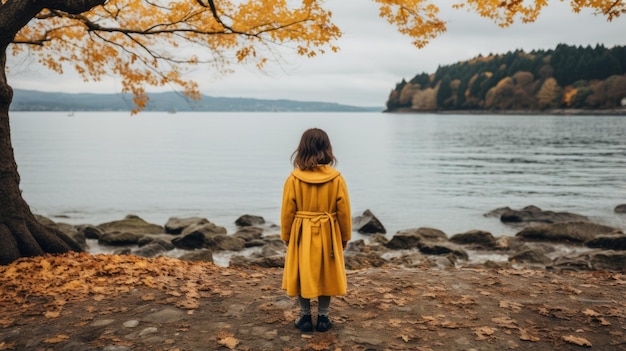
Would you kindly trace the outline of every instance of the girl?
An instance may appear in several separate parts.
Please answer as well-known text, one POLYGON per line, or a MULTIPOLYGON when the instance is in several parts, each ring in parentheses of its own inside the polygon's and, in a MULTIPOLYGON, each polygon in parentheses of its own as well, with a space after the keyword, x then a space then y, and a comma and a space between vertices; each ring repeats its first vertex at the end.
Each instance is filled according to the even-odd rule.
POLYGON ((298 296, 300 307, 300 317, 295 326, 304 332, 313 331, 310 300, 318 297, 318 313, 316 331, 325 332, 333 326, 328 316, 331 296, 346 294, 347 285, 343 251, 352 235, 352 222, 349 198, 345 181, 339 172, 333 168, 337 161, 333 153, 328 135, 321 129, 313 128, 305 131, 292 157, 294 169, 286 180, 284 187, 281 214, 281 239, 287 243, 287 249, 282 286, 289 296, 298 296))

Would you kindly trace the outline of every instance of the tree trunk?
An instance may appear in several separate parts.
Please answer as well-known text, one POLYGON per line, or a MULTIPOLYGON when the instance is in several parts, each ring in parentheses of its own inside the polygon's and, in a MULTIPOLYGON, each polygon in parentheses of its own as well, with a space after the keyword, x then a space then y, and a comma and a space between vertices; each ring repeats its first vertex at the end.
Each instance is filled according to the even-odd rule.
POLYGON ((61 253, 69 251, 81 251, 80 245, 63 233, 43 225, 38 222, 23 198, 19 186, 20 181, 11 141, 9 117, 9 107, 12 100, 13 92, 6 79, 5 69, 6 59, 6 47, 0 50, 0 182, 0 264, 7 264, 21 257, 35 256, 47 253, 61 253))

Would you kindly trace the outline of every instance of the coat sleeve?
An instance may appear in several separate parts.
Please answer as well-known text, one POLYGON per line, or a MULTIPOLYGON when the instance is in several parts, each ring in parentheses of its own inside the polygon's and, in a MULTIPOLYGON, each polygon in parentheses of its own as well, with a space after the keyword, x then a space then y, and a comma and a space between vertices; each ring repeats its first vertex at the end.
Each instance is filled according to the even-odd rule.
POLYGON ((287 242, 290 240, 291 230, 292 224, 295 216, 296 210, 296 204, 294 184, 294 180, 293 176, 289 176, 285 182, 283 192, 281 210, 281 239, 287 242))
POLYGON ((339 223, 341 234, 342 241, 346 242, 350 240, 352 235, 352 221, 350 203, 347 187, 345 180, 341 177, 338 191, 337 202, 337 219, 339 223))

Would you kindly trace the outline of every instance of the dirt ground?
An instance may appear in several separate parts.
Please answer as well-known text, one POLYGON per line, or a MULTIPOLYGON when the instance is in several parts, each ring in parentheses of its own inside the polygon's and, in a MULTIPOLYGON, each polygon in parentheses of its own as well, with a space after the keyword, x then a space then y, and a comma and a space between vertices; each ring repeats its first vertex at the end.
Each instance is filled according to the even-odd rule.
POLYGON ((280 288, 282 270, 226 268, 207 263, 191 263, 169 258, 146 259, 133 256, 72 254, 20 260, 0 269, 0 350, 126 351, 131 350, 420 350, 626 350, 626 276, 620 273, 600 272, 552 272, 524 269, 410 269, 391 267, 348 272, 348 295, 332 299, 330 316, 335 326, 328 332, 302 333, 293 326, 298 310, 295 299, 287 297, 280 288))

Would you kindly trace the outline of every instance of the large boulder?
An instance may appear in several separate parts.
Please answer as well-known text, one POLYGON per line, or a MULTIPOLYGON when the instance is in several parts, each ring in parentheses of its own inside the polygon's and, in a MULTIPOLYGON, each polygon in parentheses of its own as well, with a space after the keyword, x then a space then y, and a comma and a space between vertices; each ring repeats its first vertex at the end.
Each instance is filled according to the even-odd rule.
POLYGON ((511 256, 508 260, 513 263, 524 263, 548 265, 552 263, 552 259, 545 255, 543 251, 539 249, 526 249, 511 256))
POLYGON ((466 245, 470 245, 475 247, 486 248, 492 248, 496 246, 496 240, 494 236, 489 232, 478 230, 471 230, 463 233, 456 234, 450 237, 449 241, 459 244, 466 245))
POLYGON ((125 232, 123 233, 105 233, 98 239, 98 243, 103 245, 116 246, 133 245, 138 243, 142 236, 134 233, 125 232))
POLYGON ((205 222, 203 221, 198 223, 191 225, 185 228, 181 233, 181 235, 186 235, 197 232, 200 233, 209 238, 216 235, 223 235, 228 233, 225 227, 219 226, 211 222, 207 221, 205 222))
POLYGON ((164 228, 159 225, 149 223, 135 215, 127 215, 124 219, 120 220, 103 223, 97 226, 98 229, 105 233, 120 232, 145 235, 146 234, 160 234, 164 233, 164 228))
POLYGON ((236 251, 240 251, 244 250, 245 246, 245 242, 243 239, 227 235, 216 235, 206 239, 205 246, 213 250, 236 251))
POLYGON ((360 253, 345 255, 344 257, 345 265, 346 269, 351 270, 365 269, 375 267, 382 267, 388 262, 378 254, 373 252, 367 253, 360 253))
POLYGON ((285 261, 285 257, 282 255, 266 257, 248 257, 235 255, 231 257, 229 262, 229 266, 238 267, 251 267, 274 268, 283 268, 285 261))
POLYGON ((598 248, 610 250, 626 250, 626 235, 619 233, 620 234, 615 234, 601 235, 594 238, 585 242, 585 246, 592 248, 598 248))
POLYGON ((357 216, 353 218, 353 224, 352 222, 353 229, 362 234, 373 234, 380 233, 385 234, 386 230, 382 224, 368 208, 361 216, 357 216))
POLYGON ((550 223, 573 222, 589 222, 590 220, 585 216, 567 212, 563 212, 545 211, 538 207, 530 205, 520 210, 515 210, 508 207, 499 208, 489 212, 484 216, 498 216, 503 223, 550 223))
POLYGON ((204 247, 207 240, 204 234, 200 232, 196 231, 188 234, 177 237, 172 239, 172 243, 178 248, 185 250, 189 250, 200 249, 204 247))
POLYGON ((532 240, 558 242, 562 242, 583 243, 601 235, 616 232, 616 228, 606 226, 589 222, 569 222, 565 223, 558 223, 546 224, 528 227, 517 233, 516 236, 527 240, 532 240))
POLYGON ((206 218, 198 217, 188 217, 184 218, 172 217, 169 218, 164 227, 165 233, 177 235, 182 233, 184 229, 190 226, 204 224, 210 222, 206 218))
POLYGON ((93 225, 87 224, 83 224, 85 225, 78 225, 76 228, 80 234, 81 232, 83 236, 88 239, 98 239, 102 236, 103 232, 100 229, 93 225))
POLYGON ((554 260, 554 267, 559 269, 588 270, 605 271, 626 272, 626 251, 603 250, 586 252, 575 256, 560 257, 554 260))
POLYGON ((602 270, 622 272, 626 272, 626 252, 620 251, 605 250, 589 253, 589 259, 590 265, 593 270, 602 270))
POLYGON ((614 212, 620 214, 626 214, 626 204, 621 204, 619 205, 618 205, 614 208, 614 212))
POLYGON ((155 257, 169 250, 165 247, 171 247, 166 245, 162 245, 159 241, 154 241, 150 243, 140 247, 132 252, 133 255, 149 258, 155 257))
POLYGON ((232 234, 232 238, 233 237, 239 238, 247 242, 249 241, 261 239, 263 231, 263 229, 262 228, 254 227, 248 226, 250 227, 244 227, 238 230, 236 233, 232 234))
POLYGON ((265 223, 264 217, 251 215, 246 214, 247 215, 243 215, 236 220, 235 223, 237 226, 244 227, 260 225, 266 224, 265 223))
POLYGON ((469 257, 466 251, 461 247, 455 244, 448 242, 428 241, 424 241, 419 243, 418 247, 419 251, 425 254, 430 255, 446 255, 451 254, 461 259, 467 260, 469 257))
POLYGON ((425 241, 447 241, 447 236, 444 232, 437 229, 425 227, 415 228, 398 231, 384 246, 390 249, 398 250, 405 249, 411 249, 418 248, 420 242, 425 241))

